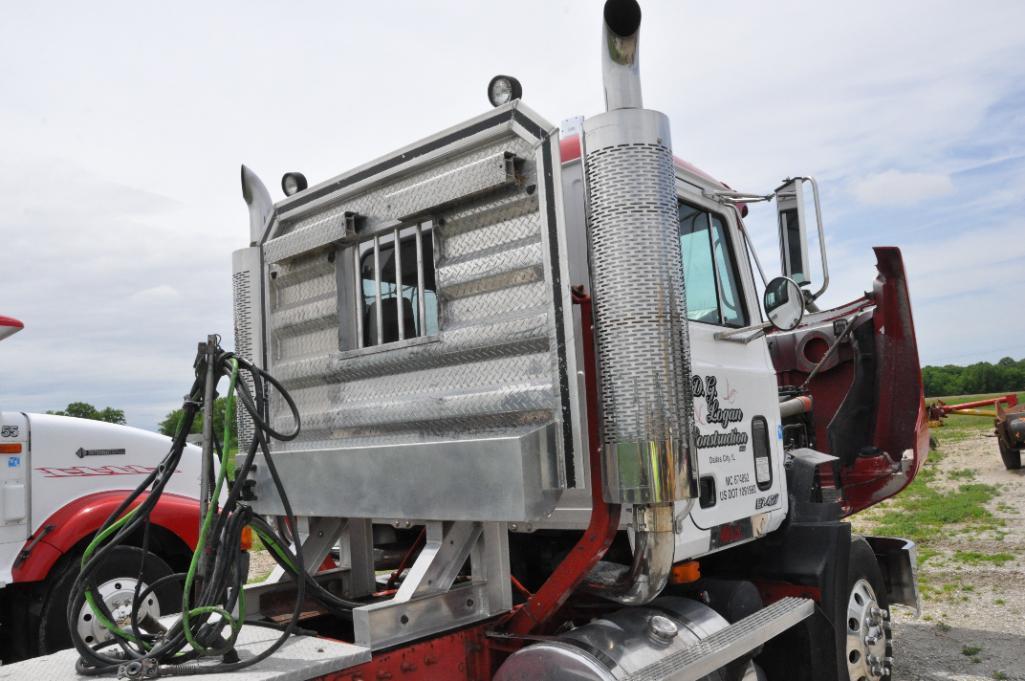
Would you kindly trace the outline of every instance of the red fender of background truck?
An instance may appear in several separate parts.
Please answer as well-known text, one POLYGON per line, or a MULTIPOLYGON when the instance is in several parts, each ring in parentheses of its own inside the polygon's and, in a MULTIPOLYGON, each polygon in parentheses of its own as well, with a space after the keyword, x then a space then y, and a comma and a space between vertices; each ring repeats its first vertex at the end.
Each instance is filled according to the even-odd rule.
MULTIPOLYGON (((92 536, 130 493, 127 489, 95 493, 74 500, 61 508, 42 523, 26 544, 29 555, 13 569, 13 582, 33 582, 45 579, 59 558, 70 551, 84 539, 92 536)), ((170 532, 183 541, 193 551, 198 540, 199 506, 197 500, 165 492, 151 514, 152 523, 170 532)), ((135 507, 145 499, 145 493, 131 505, 135 507)))

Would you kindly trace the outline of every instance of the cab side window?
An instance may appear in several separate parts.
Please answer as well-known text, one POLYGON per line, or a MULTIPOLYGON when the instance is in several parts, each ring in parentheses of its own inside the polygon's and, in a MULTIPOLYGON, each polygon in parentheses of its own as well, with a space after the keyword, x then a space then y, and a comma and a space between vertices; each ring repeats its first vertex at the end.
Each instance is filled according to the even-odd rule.
POLYGON ((747 325, 747 316, 725 221, 719 215, 679 202, 680 241, 681 255, 685 279, 688 318, 692 321, 735 327, 741 327, 747 325))

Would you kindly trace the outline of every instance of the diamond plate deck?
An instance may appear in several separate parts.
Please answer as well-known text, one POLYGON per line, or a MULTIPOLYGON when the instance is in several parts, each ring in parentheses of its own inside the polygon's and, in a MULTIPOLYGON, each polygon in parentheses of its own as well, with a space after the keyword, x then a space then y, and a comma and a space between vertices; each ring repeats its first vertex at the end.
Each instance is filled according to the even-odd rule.
MULTIPOLYGON (((303 681, 358 665, 370 660, 371 654, 368 648, 347 643, 306 636, 295 636, 288 641, 270 658, 238 672, 193 675, 188 677, 197 681, 237 681, 242 678, 251 681, 303 681)), ((73 648, 48 655, 0 667, 0 680, 79 681, 84 678, 75 673, 75 663, 79 655, 73 648)), ((250 658, 266 648, 278 637, 279 632, 263 627, 245 625, 240 633, 237 649, 242 660, 250 658)), ((100 678, 115 678, 111 675, 100 678)))

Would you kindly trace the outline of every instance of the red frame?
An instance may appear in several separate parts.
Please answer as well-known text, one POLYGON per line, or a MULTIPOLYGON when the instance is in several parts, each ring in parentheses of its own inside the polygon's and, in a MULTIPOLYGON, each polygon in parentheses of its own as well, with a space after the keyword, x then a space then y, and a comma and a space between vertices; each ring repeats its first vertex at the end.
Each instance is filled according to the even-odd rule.
POLYGON ((372 660, 356 667, 318 677, 318 681, 379 681, 403 679, 425 681, 483 681, 492 677, 492 658, 485 631, 494 625, 494 621, 489 621, 429 640, 408 644, 389 652, 375 656, 372 660))
POLYGON ((598 397, 595 354, 593 342, 593 327, 591 298, 579 289, 573 289, 573 302, 581 306, 582 332, 588 424, 589 461, 592 484, 592 512, 588 527, 569 554, 556 568, 539 590, 514 612, 507 623, 506 630, 514 634, 528 634, 540 628, 563 606, 574 590, 608 550, 619 528, 621 507, 617 504, 608 504, 604 499, 601 487, 601 446, 598 428, 599 420, 597 412, 598 397))

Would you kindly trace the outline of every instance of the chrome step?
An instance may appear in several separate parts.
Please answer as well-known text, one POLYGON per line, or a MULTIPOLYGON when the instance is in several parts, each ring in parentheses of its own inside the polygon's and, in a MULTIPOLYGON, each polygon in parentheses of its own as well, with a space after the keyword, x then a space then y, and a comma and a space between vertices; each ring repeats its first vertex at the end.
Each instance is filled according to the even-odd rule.
POLYGON ((714 672, 814 614, 815 604, 813 600, 805 598, 786 597, 686 648, 644 668, 629 677, 625 681, 696 681, 714 672))

